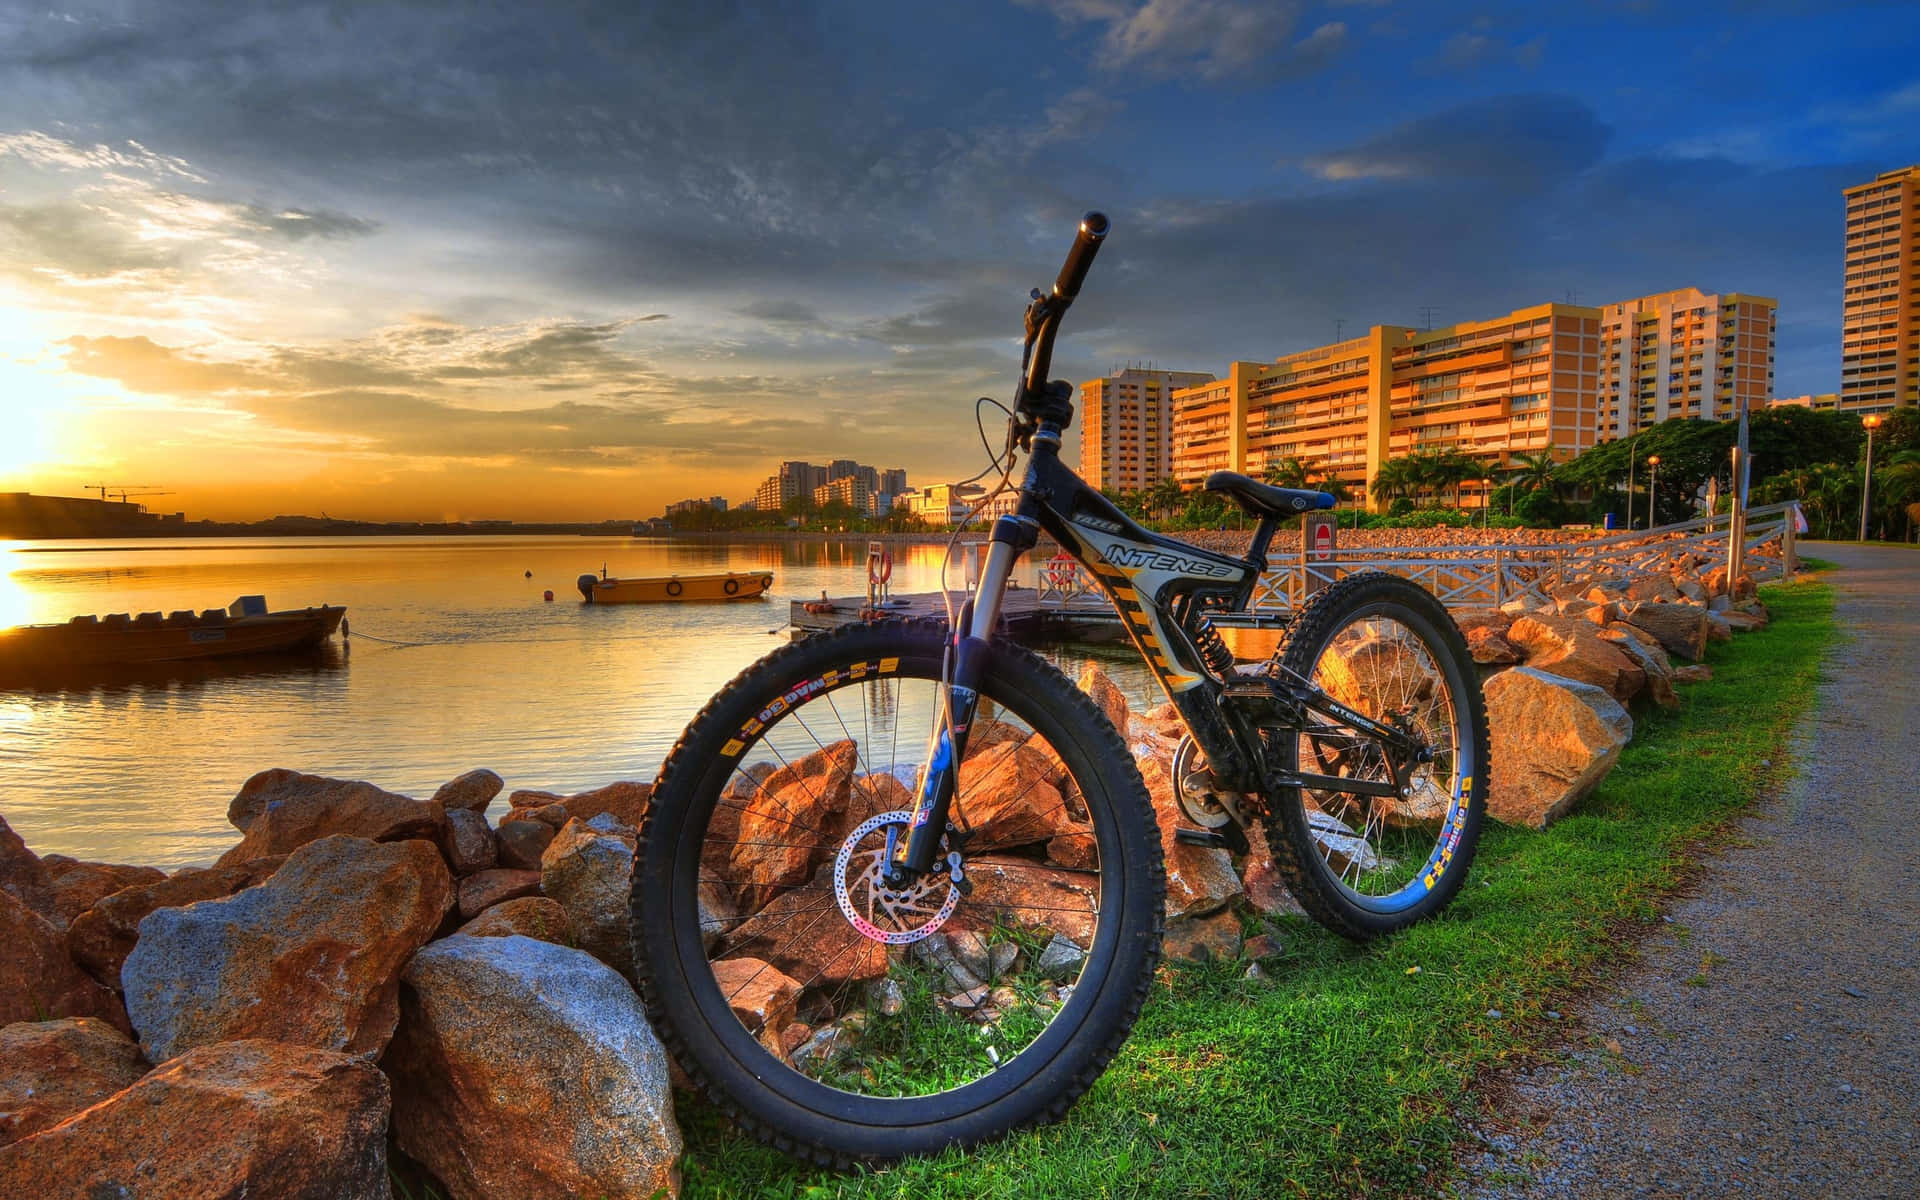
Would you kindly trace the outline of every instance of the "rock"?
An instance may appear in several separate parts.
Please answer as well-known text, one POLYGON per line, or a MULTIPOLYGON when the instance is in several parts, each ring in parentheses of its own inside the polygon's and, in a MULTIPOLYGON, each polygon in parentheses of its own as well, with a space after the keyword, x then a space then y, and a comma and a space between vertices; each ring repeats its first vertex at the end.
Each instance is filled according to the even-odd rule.
POLYGON ((497 831, 497 861, 501 868, 538 871, 545 851, 555 837, 556 828, 544 822, 530 819, 513 818, 502 821, 497 831))
POLYGON ((69 957, 65 935, 53 923, 25 906, 12 892, 0 891, 0 1025, 65 1017, 97 1017, 127 1032, 132 1028, 115 995, 80 969, 69 957))
POLYGON ((1304 911, 1293 897, 1274 866, 1266 842, 1257 825, 1248 832, 1253 849, 1246 859, 1242 876, 1244 890, 1248 903, 1255 911, 1264 915, 1304 915, 1304 911))
POLYGON ((165 1064, 118 1093, 54 1127, 0 1150, 0 1195, 27 1197, 125 1198, 222 1197, 251 1200, 387 1200, 391 1196, 387 1162, 388 1083, 379 1070, 365 1059, 313 1048, 252 1039, 205 1045, 165 1064))
POLYGON ((488 908, 459 928, 458 933, 478 937, 486 936, 499 937, 518 934, 564 946, 572 946, 570 927, 566 910, 556 902, 543 896, 528 896, 501 902, 488 908))
POLYGON ((1663 648, 1650 640, 1643 640, 1626 631, 1633 627, 1622 625, 1615 625, 1602 630, 1600 636, 1615 645, 1638 665, 1645 674, 1646 685, 1642 693, 1661 707, 1673 708, 1678 706, 1679 700, 1673 686, 1673 676, 1671 663, 1663 648))
POLYGON ((56 924, 66 927, 104 898, 126 888, 159 882, 166 879, 165 873, 155 868, 80 861, 61 855, 50 855, 42 860, 51 878, 55 905, 61 919, 56 924))
POLYGON ((97 901, 91 909, 73 921, 66 938, 71 957, 100 982, 118 991, 122 965, 137 941, 139 925, 150 913, 163 908, 178 907, 204 900, 224 898, 270 877, 285 862, 286 856, 271 856, 226 866, 184 871, 152 883, 123 889, 97 901))
POLYGON ((221 856, 218 866, 287 853, 323 837, 341 835, 381 842, 423 838, 439 842, 445 839, 446 815, 438 806, 382 790, 371 783, 331 779, 277 767, 250 777, 230 804, 228 818, 244 835, 240 843, 221 856))
POLYGON ((1070 981, 1077 978, 1088 956, 1086 949, 1064 937, 1055 934, 1034 962, 1034 969, 1045 978, 1061 981, 1070 981))
POLYGON ((463 921, 473 919, 492 907, 506 901, 540 895, 542 879, 540 871, 508 868, 492 868, 458 881, 456 897, 457 908, 463 921))
POLYGON ((1474 663, 1485 666, 1503 666, 1514 665, 1521 661, 1521 654, 1508 640, 1488 626, 1480 626, 1465 632, 1466 643, 1474 663))
POLYGON ((728 876, 748 913, 759 909, 778 892, 806 883, 838 847, 814 832, 839 830, 849 806, 858 755, 856 743, 846 738, 778 770, 761 783, 740 814, 737 841, 732 845, 728 876))
POLYGON ((1608 605, 1596 604, 1582 597, 1570 597, 1556 602, 1555 613, 1558 615, 1603 624, 1612 608, 1608 605))
POLYGON ((566 910, 573 943, 625 976, 632 979, 634 970, 630 936, 631 877, 635 846, 631 840, 592 829, 586 822, 575 819, 555 838, 543 857, 540 876, 541 890, 566 910))
POLYGON ((1682 576, 1674 578, 1674 585, 1681 598, 1690 603, 1705 605, 1711 597, 1709 591, 1696 579, 1682 576))
POLYGON ((513 810, 513 819, 517 820, 539 822, 558 832, 572 818, 565 804, 558 801, 539 806, 513 810))
MULTIPOLYGON (((977 717, 968 732, 966 748, 963 762, 970 761, 986 751, 1005 744, 1023 742, 1030 736, 1026 730, 1010 723, 987 717, 977 717)), ((982 701, 982 708, 989 702, 982 701)))
POLYGON ((764 908, 750 916, 721 941, 725 957, 751 957, 766 961, 807 985, 829 985, 880 978, 887 973, 889 960, 886 947, 859 934, 836 912, 837 902, 832 883, 833 865, 826 862, 806 885, 778 893, 764 908))
POLYGON ((1309 807, 1306 816, 1309 835, 1327 863, 1337 874, 1344 875, 1349 868, 1362 872, 1380 869, 1381 860, 1366 839, 1357 831, 1336 817, 1309 807))
POLYGON ((268 881, 223 899, 155 911, 141 923, 138 941, 121 971, 130 1016, 149 1060, 159 1063, 206 1043, 258 1037, 356 1054, 378 1053, 394 1032, 399 969, 434 933, 452 905, 453 883, 437 850, 424 840, 377 844, 361 838, 333 836, 309 843, 296 850, 268 881))
POLYGON ((1170 919, 1167 923, 1162 945, 1163 957, 1176 960, 1201 961, 1208 959, 1230 960, 1239 957, 1243 943, 1243 931, 1238 917, 1229 910, 1210 915, 1170 919))
POLYGON ((455 876, 462 877, 492 868, 497 861, 498 847, 495 834, 484 815, 477 811, 456 808, 447 812, 448 836, 442 850, 455 876))
POLYGON ((441 786, 429 802, 440 805, 449 815, 456 811, 468 811, 483 815, 493 798, 503 789, 504 781, 496 772, 483 768, 470 771, 441 786))
MULTIPOLYGON (((815 1031, 802 1043, 790 1051, 790 1060, 797 1069, 818 1073, 825 1071, 838 1056, 857 1047, 865 1027, 865 1014, 856 1012, 822 1027, 815 1031)), ((977 988, 979 995, 972 1002, 974 1006, 984 1001, 987 989, 977 988)))
POLYGON ((1489 775, 1488 813, 1504 823, 1541 829, 1565 813, 1610 771, 1633 731, 1632 719, 1618 702, 1599 687, 1519 666, 1491 677, 1484 686, 1491 736, 1490 761, 1498 765, 1489 775))
POLYGON ((1729 597, 1724 595, 1717 595, 1711 598, 1707 607, 1710 612, 1721 612, 1730 610, 1734 601, 1729 597))
POLYGON ((801 990, 800 984, 768 963, 751 957, 727 959, 711 963, 714 980, 732 1012, 750 1033, 777 1058, 783 1058, 788 1052, 783 1039, 784 1032, 795 1020, 795 1006, 801 990))
POLYGON ((1091 830, 1084 832, 1069 833, 1053 837, 1047 844, 1047 860, 1049 864, 1070 870, 1085 871, 1097 871, 1099 860, 1097 843, 1091 830))
POLYGON ((570 819, 589 820, 604 813, 610 814, 623 826, 636 831, 641 824, 650 798, 651 784, 626 781, 617 781, 598 788, 568 796, 548 792, 516 791, 509 798, 513 819, 523 819, 523 810, 543 810, 557 804, 565 811, 540 818, 560 828, 570 819))
POLYGON ((666 1055, 629 983, 588 954, 525 937, 477 938, 455 935, 421 950, 406 969, 402 1025, 383 1064, 394 1083, 394 1134, 399 1147, 444 1182, 458 1200, 561 1196, 636 1198, 678 1194, 681 1141, 670 1098, 666 1055))
POLYGON ((1694 664, 1674 668, 1673 678, 1676 683, 1690 683, 1707 681, 1713 678, 1712 667, 1706 664, 1694 664))
POLYGON ((1250 959, 1259 960, 1276 957, 1284 951, 1284 944, 1276 935, 1263 933, 1247 939, 1242 948, 1243 956, 1250 959))
MULTIPOLYGON (((1370 634, 1349 639, 1341 638, 1322 654, 1314 670, 1314 681, 1339 702, 1367 713, 1378 713, 1383 707, 1397 707, 1420 702, 1431 696, 1436 678, 1413 640, 1392 634, 1370 634)), ((1510 627, 1506 638, 1518 645, 1510 627)))
POLYGON ((997 924, 1063 936, 1079 945, 1090 946, 1097 916, 1097 876, 1046 867, 1023 858, 989 855, 967 861, 965 872, 974 892, 960 904, 948 926, 949 933, 959 929, 989 930, 997 924))
MULTIPOLYGON (((889 978, 877 981, 869 986, 869 1001, 874 1009, 884 1016, 896 1016, 906 1008, 906 998, 904 990, 897 981, 889 978)), ((783 1043, 789 1052, 798 1041, 783 1036, 783 1043)), ((803 1026, 809 1036, 812 1029, 803 1026)), ((797 1040, 804 1041, 804 1036, 797 1040)))
POLYGON ((978 853, 1041 841, 1091 826, 1070 818, 1061 791, 1051 782, 1057 775, 1053 757, 1023 743, 1004 743, 962 763, 956 800, 956 812, 969 831, 968 851, 978 853))
POLYGON ((1508 633, 1508 640, 1524 652, 1528 667, 1597 686, 1624 703, 1646 686, 1646 672, 1614 644, 1601 638, 1591 622, 1535 615, 1516 619, 1508 633))
POLYGON ((1740 615, 1731 610, 1720 612, 1711 612, 1707 613, 1706 640, 1710 642, 1730 642, 1734 625, 1732 619, 1740 615))
POLYGON ((1638 602, 1623 606, 1622 620, 1648 633, 1670 653, 1691 660, 1697 660, 1703 655, 1707 632, 1707 612, 1692 605, 1676 603, 1638 602))
POLYGON ((1155 757, 1138 763, 1155 809, 1166 870, 1165 910, 1168 917, 1200 914, 1217 910, 1242 891, 1230 854, 1222 849, 1187 845, 1176 840, 1176 830, 1193 824, 1177 804, 1167 763, 1155 757))
POLYGON ((1129 730, 1129 706, 1124 694, 1098 665, 1090 663, 1083 671, 1078 681, 1078 687, 1090 696, 1116 731, 1124 738, 1129 730))
POLYGON ((14 1023, 0 1029, 0 1147, 51 1127, 131 1085, 148 1070, 132 1040, 109 1023, 88 1017, 14 1023))
POLYGON ((12 896, 29 911, 64 928, 64 922, 55 899, 51 875, 43 861, 29 849, 4 820, 0 817, 0 891, 12 896))
POLYGON ((1683 598, 1670 575, 1656 572, 1637 576, 1629 581, 1626 591, 1626 598, 1631 601, 1678 602, 1683 598))
POLYGON ((1475 629, 1486 629, 1503 637, 1514 618, 1512 614, 1499 608, 1471 607, 1450 610, 1450 614, 1464 637, 1471 634, 1475 629))

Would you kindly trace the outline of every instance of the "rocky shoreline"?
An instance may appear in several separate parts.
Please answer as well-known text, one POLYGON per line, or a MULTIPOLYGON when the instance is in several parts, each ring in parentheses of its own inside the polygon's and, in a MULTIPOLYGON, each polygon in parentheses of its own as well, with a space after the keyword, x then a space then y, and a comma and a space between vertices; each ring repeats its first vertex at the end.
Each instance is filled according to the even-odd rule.
MULTIPOLYGON (((514 790, 497 825, 485 813, 505 784, 493 771, 470 771, 421 801, 363 783, 273 768, 246 780, 228 810, 240 838, 212 867, 175 871, 34 855, 0 818, 0 1195, 41 1197, 202 1195, 388 1197, 394 1147, 457 1198, 677 1195, 681 1146, 668 1059, 636 995, 628 933, 628 877, 650 786, 624 781, 575 795, 514 790)), ((1705 644, 1767 621, 1748 580, 1733 592, 1705 560, 1677 551, 1658 571, 1568 580, 1551 598, 1455 613, 1485 678, 1493 734, 1490 813, 1502 821, 1539 828, 1569 810, 1605 776, 1634 730, 1629 704, 1677 705, 1675 684, 1701 677, 1705 644)), ((1130 742, 1159 814, 1168 876, 1166 953, 1173 958, 1242 958, 1253 975, 1280 935, 1264 919, 1298 911, 1265 856, 1182 844, 1168 765, 1180 728, 1167 705, 1139 715, 1096 667, 1079 681, 1130 742)), ((1017 742, 980 748, 980 770, 1014 774, 1037 752, 1017 742)), ((802 1025, 787 1011, 768 1027, 798 1052, 836 1030, 802 1025)), ((1051 837, 1044 862, 1023 864, 1025 875, 1059 874, 1071 860, 1071 831, 1051 837)), ((831 747, 795 764, 796 775, 833 770, 831 747)), ((986 957, 977 971, 981 1005, 1004 966, 986 957)), ((1392 669, 1377 654, 1365 669, 1392 669)))

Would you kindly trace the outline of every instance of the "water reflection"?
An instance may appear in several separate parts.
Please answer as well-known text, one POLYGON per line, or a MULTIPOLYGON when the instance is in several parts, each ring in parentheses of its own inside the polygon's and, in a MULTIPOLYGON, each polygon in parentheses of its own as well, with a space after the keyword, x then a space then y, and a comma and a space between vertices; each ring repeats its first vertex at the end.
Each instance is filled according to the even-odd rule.
MULTIPOLYGON (((500 772, 510 787, 575 791, 618 779, 650 780, 683 726, 715 690, 786 638, 790 601, 865 592, 866 542, 729 542, 565 537, 449 539, 217 539, 93 544, 13 543, 0 552, 0 603, 12 623, 65 621, 71 614, 223 607, 240 594, 264 593, 273 608, 344 603, 354 632, 349 649, 290 670, 175 663, 157 676, 0 691, 0 811, 37 851, 173 867, 210 862, 238 836, 224 818, 229 799, 249 774, 274 765, 368 780, 411 795, 429 795, 440 783, 478 765, 500 772), (603 566, 614 576, 772 569, 776 582, 768 599, 702 604, 592 606, 581 603, 572 581, 603 566)), ((1159 702, 1148 677, 1127 648, 1069 646, 1043 651, 1075 677, 1089 657, 1101 660, 1137 705, 1159 702)), ((931 591, 937 584, 943 546, 895 544, 893 586, 898 593, 931 591)))

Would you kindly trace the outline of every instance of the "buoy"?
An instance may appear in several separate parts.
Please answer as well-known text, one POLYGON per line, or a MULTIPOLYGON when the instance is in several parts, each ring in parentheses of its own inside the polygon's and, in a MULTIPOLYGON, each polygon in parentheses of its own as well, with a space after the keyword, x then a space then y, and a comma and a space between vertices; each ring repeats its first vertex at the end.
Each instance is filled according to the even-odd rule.
POLYGON ((549 602, 553 601, 554 597, 553 591, 549 589, 542 594, 545 601, 549 602))
POLYGON ((524 577, 529 579, 532 577, 532 573, 530 569, 525 572, 524 577))

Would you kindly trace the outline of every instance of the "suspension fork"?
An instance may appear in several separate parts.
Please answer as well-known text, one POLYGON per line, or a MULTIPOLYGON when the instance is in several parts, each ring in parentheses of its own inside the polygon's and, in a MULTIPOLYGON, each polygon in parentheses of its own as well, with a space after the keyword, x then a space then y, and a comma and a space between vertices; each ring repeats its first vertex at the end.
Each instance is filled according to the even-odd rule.
POLYGON ((940 714, 936 716, 905 847, 896 846, 889 862, 889 883, 896 887, 933 869, 947 823, 962 760, 976 712, 991 638, 1000 615, 1005 590, 1018 557, 1037 543, 1037 522, 1026 516, 1003 516, 995 521, 989 553, 974 596, 964 607, 951 641, 951 673, 940 714))

